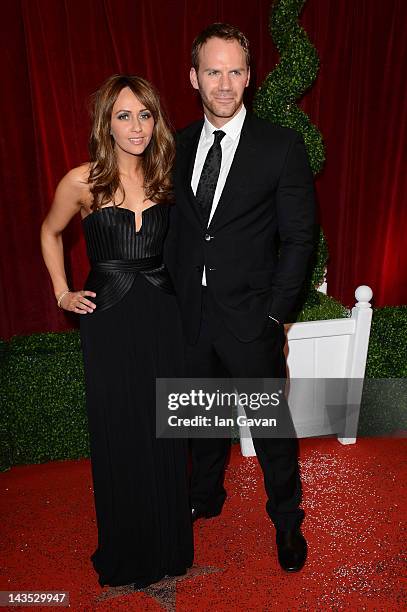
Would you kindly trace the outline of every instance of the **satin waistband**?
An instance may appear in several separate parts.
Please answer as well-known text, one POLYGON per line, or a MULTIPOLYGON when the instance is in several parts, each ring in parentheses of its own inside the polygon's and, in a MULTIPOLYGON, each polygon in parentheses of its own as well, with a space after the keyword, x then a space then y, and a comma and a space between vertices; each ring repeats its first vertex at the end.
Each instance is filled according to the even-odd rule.
POLYGON ((158 255, 150 257, 132 260, 107 260, 92 262, 91 267, 93 271, 116 272, 126 272, 130 273, 151 271, 158 268, 162 265, 162 255, 158 255))

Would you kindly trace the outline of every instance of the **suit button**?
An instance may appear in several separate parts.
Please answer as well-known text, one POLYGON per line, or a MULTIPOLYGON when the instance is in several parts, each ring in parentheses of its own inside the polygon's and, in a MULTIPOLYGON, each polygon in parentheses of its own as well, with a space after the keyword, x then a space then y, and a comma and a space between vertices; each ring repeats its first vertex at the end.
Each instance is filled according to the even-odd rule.
POLYGON ((209 242, 210 240, 214 238, 214 236, 212 236, 209 234, 205 234, 204 238, 205 240, 205 241, 209 242))
POLYGON ((209 271, 216 271, 216 268, 209 268, 209 271))

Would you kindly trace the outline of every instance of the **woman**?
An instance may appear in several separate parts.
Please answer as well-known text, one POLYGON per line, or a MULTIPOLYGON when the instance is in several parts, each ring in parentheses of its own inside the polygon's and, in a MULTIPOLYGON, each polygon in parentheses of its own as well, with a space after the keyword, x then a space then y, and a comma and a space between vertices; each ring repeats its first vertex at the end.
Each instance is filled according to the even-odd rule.
POLYGON ((155 377, 174 377, 183 375, 181 324, 169 276, 161 258, 164 237, 167 229, 171 184, 170 176, 174 157, 174 142, 159 105, 158 97, 149 83, 139 77, 116 75, 108 79, 95 95, 90 147, 91 161, 70 171, 58 185, 52 207, 42 226, 43 256, 51 277, 58 306, 79 314, 84 363, 93 479, 99 544, 91 558, 101 584, 114 586, 134 583, 135 588, 142 588, 168 575, 184 574, 193 561, 192 531, 186 475, 186 446, 183 440, 157 439, 155 435, 155 377), (63 261, 62 231, 78 211, 81 215, 91 269, 84 290, 72 291, 68 288, 63 261))

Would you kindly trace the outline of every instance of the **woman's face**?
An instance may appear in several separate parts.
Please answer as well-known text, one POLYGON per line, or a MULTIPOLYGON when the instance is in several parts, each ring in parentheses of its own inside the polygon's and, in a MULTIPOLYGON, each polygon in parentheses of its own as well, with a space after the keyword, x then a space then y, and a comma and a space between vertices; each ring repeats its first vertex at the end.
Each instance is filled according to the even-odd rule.
POLYGON ((154 120, 151 112, 143 106, 131 90, 126 86, 120 93, 116 101, 113 106, 111 117, 111 133, 115 141, 116 152, 119 153, 118 149, 126 153, 133 155, 141 155, 148 145, 152 137, 154 126, 154 120))

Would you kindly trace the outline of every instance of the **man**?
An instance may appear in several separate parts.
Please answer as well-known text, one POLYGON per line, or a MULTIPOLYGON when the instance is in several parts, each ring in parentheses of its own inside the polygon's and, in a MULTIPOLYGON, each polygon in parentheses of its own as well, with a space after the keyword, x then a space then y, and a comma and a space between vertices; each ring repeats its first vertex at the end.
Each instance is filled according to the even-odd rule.
MULTIPOLYGON (((302 137, 291 129, 279 127, 247 113, 243 103, 243 95, 250 78, 248 41, 237 28, 226 24, 213 24, 201 33, 193 43, 190 79, 193 87, 200 92, 205 119, 188 126, 178 137, 175 177, 176 200, 168 245, 168 259, 176 287, 186 336, 188 373, 190 377, 215 378, 229 375, 235 378, 282 378, 286 377, 284 322, 297 305, 314 242, 315 209, 312 177, 302 137)), ((263 473, 268 499, 266 509, 275 526, 278 555, 281 566, 289 572, 301 569, 306 559, 307 547, 300 528, 304 513, 299 507, 301 491, 298 463, 298 441, 294 438, 253 438, 255 449, 263 473)), ((193 439, 191 443, 192 460, 191 499, 193 520, 218 516, 227 495, 223 486, 223 474, 230 441, 222 439, 193 439)))

